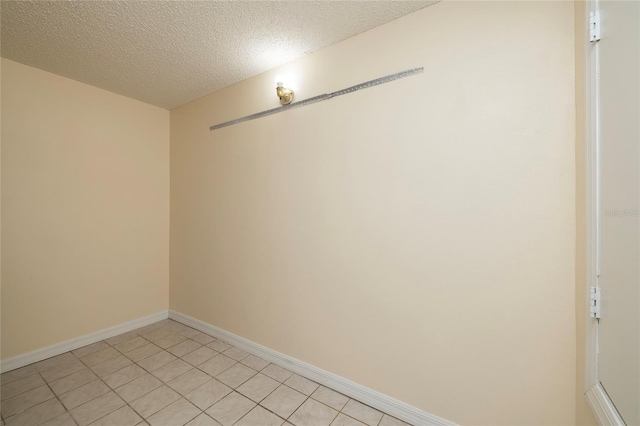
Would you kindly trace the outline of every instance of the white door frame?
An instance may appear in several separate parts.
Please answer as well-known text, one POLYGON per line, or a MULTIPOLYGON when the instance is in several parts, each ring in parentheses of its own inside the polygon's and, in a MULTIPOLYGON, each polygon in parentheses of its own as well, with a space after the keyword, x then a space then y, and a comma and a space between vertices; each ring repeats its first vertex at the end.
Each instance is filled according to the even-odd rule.
MULTIPOLYGON (((585 72, 586 130, 585 134, 586 170, 586 267, 586 299, 581 302, 589 304, 590 287, 599 287, 598 279, 600 266, 600 211, 599 156, 600 137, 599 124, 599 49, 597 41, 589 42, 589 25, 584 25, 586 32, 583 36, 585 55, 585 72)), ((587 308, 586 332, 585 381, 585 393, 590 406, 600 425, 625 426, 625 423, 601 384, 598 375, 598 320, 591 317, 587 308)), ((598 10, 600 0, 587 0, 586 5, 586 14, 583 18, 588 23, 590 14, 598 10)))

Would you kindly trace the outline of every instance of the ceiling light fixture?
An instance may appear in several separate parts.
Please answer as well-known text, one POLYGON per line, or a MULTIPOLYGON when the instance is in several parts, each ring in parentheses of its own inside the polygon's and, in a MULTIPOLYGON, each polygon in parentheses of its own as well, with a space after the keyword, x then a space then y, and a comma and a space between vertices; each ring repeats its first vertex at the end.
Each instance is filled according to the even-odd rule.
POLYGON ((287 105, 291 103, 293 99, 294 95, 294 92, 290 89, 284 87, 282 82, 278 82, 277 85, 276 92, 278 97, 279 97, 281 105, 287 105))
POLYGON ((349 87, 329 93, 326 93, 292 103, 293 91, 283 87, 282 83, 278 83, 277 91, 278 95, 284 105, 252 114, 208 127, 210 131, 252 120, 267 116, 273 114, 308 105, 336 97, 353 93, 359 90, 365 89, 388 83, 403 78, 422 73, 425 67, 421 67, 403 71, 368 81, 349 87), (282 96, 279 92, 283 91, 282 96), (283 96, 286 99, 282 100, 283 96))

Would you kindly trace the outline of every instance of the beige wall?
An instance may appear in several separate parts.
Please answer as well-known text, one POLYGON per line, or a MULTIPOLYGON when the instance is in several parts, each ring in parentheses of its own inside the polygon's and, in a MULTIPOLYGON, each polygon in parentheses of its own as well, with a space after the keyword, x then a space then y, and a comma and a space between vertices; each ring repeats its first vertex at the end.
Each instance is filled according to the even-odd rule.
POLYGON ((575 192, 574 5, 570 2, 443 2, 171 111, 171 308, 350 379, 435 414, 462 424, 505 424, 568 425, 576 421, 575 192), (424 74, 299 109, 211 132, 207 126, 278 105, 273 88, 278 74, 297 74, 297 100, 416 66, 425 66, 424 74))
POLYGON ((164 310, 168 305, 169 146, 168 111, 14 62, 2 58, 2 360, 164 310))

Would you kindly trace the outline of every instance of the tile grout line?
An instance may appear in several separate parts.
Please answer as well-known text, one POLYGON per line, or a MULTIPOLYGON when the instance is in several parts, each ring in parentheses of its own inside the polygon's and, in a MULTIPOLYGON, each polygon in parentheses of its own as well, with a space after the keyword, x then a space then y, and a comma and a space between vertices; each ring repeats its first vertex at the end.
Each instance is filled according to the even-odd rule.
MULTIPOLYGON (((45 386, 47 386, 55 398, 65 410, 65 413, 69 413, 69 414, 73 421, 77 424, 76 420, 71 414, 71 409, 68 409, 66 405, 62 401, 56 393, 52 390, 48 381, 44 377, 39 370, 35 365, 39 363, 68 353, 81 363, 85 367, 94 374, 95 374, 92 368, 85 363, 82 359, 74 354, 72 350, 61 354, 30 364, 34 366, 35 373, 24 377, 26 378, 36 374, 40 376, 45 386)), ((109 392, 115 391, 109 386, 96 374, 96 379, 88 383, 92 383, 95 381, 99 381, 103 383, 109 390, 109 392)), ((79 372, 80 371, 76 371, 58 378, 52 381, 57 381, 68 377, 79 372)), ((15 395, 6 400, 22 395, 39 387, 38 385, 37 387, 25 391, 15 395)), ((86 401, 81 406, 96 399, 108 393, 107 391, 106 393, 86 401)), ((123 354, 111 345, 104 340, 99 342, 104 342, 111 348, 115 349, 119 354, 123 354)), ((21 412, 8 417, 9 418, 13 417, 27 411, 33 407, 29 407, 29 408, 21 412)), ((67 393, 86 385, 84 384, 68 391, 67 393)), ((34 407, 46 402, 53 398, 47 400, 35 405, 34 407)), ((111 359, 106 360, 101 362, 95 365, 99 365, 110 360, 111 359)), ((84 356, 87 356, 100 351, 100 350, 93 352, 88 354, 84 356)), ((63 415, 64 413, 59 416, 56 416, 52 419, 47 420, 44 422, 54 419, 63 415)), ((2 420, 6 423, 4 417, 5 416, 1 416, 2 420)), ((14 381, 21 380, 22 379, 18 379, 14 381)), ((56 368, 55 366, 50 368, 56 368)))
MULTIPOLYGON (((61 406, 65 409, 65 413, 68 413, 69 411, 59 398, 57 394, 52 390, 47 381, 42 375, 36 367, 34 375, 37 374, 42 380, 52 394, 53 398, 48 399, 39 403, 20 412, 6 418, 2 415, 3 424, 7 424, 7 419, 17 416, 27 411, 32 408, 42 404, 51 400, 52 399, 56 399, 61 406)), ((12 397, 7 399, 7 400, 24 394, 25 393, 38 388, 42 386, 38 386, 38 387, 28 390, 12 397)), ((40 424, 47 422, 63 415, 63 412, 60 416, 56 416, 52 418, 39 423, 40 424)), ((73 418, 72 416, 72 420, 77 424, 73 418)))
MULTIPOLYGON (((284 385, 284 382, 280 382, 269 376, 265 374, 261 373, 261 371, 267 368, 270 363, 261 370, 253 370, 258 372, 255 374, 262 374, 267 377, 281 384, 275 388, 273 391, 269 392, 268 395, 263 398, 258 402, 256 402, 256 406, 259 406, 264 409, 277 416, 277 417, 282 419, 282 416, 279 415, 268 408, 262 405, 261 402, 267 398, 279 388, 284 385)), ((256 408, 254 407, 234 423, 234 425, 256 408)), ((236 392, 241 395, 251 400, 249 397, 237 391, 237 390, 242 384, 237 387, 238 388, 231 390, 236 392)), ((250 380, 256 376, 254 374, 249 380, 250 380)), ((287 420, 288 419, 283 419, 286 423, 287 420)), ((241 363, 242 360, 237 362, 241 363)), ((247 382, 247 379, 243 384, 247 382)), ((247 358, 248 356, 244 358, 243 359, 247 358)), ((246 366, 250 368, 252 367, 246 366)))
MULTIPOLYGON (((183 360, 185 362, 182 358, 168 351, 170 349, 187 341, 191 341, 196 343, 200 345, 200 348, 195 349, 184 354, 183 356, 188 354, 205 346, 194 340, 182 335, 185 339, 185 340, 167 348, 163 348, 157 345, 152 341, 145 337, 144 336, 154 331, 153 330, 143 335, 137 335, 142 338, 151 344, 153 344, 157 347, 161 349, 160 353, 163 351, 169 353, 177 359, 183 360)), ((153 370, 148 370, 139 364, 138 362, 151 357, 157 354, 157 353, 148 356, 137 361, 131 361, 136 365, 146 372, 148 374, 150 374, 157 379, 159 379, 151 372, 159 369, 163 367, 163 366, 157 368, 153 370)), ((156 388, 149 391, 139 396, 134 401, 139 399, 147 395, 163 386, 167 386, 167 387, 175 392, 175 390, 166 382, 159 380, 163 384, 156 388)), ((181 398, 184 399, 193 405, 186 397, 186 396, 176 392, 181 397, 155 412, 146 417, 149 418, 154 415, 161 411, 181 398)), ((134 408, 130 404, 129 402, 125 401, 126 406, 130 408, 143 419, 143 422, 147 422, 144 416, 134 408)), ((193 368, 182 374, 170 380, 171 381, 175 380, 193 370, 198 368, 189 363, 186 364, 191 365, 193 368)), ((130 350, 132 351, 121 352, 126 358, 126 353, 133 351, 134 349, 130 350)), ((208 348, 217 353, 215 356, 219 354, 218 352, 213 350, 214 349, 208 348)), ((203 413, 205 412, 199 409, 199 407, 195 407, 203 413)), ((129 383, 132 381, 124 384, 120 387, 124 386, 129 383)), ((174 361, 170 361, 169 363, 165 364, 166 365, 174 361)), ((158 340, 163 339, 162 338, 156 339, 158 340)), ((205 371, 203 373, 208 375, 205 371)), ((200 412, 196 417, 200 415, 200 412)), ((197 369, 201 372, 202 370, 197 369)), ((190 421, 194 419, 190 419, 190 421)), ((125 368, 127 367, 122 367, 125 368)))
MULTIPOLYGON (((70 353, 74 356, 89 369, 92 373, 96 375, 97 379, 93 381, 99 381, 105 385, 109 390, 103 394, 89 400, 85 402, 77 407, 74 407, 74 409, 78 408, 105 395, 113 391, 115 395, 122 400, 120 396, 116 394, 112 388, 103 381, 101 377, 94 372, 84 361, 71 352, 70 353)), ((75 418, 71 413, 72 410, 66 410, 70 415, 76 424, 79 425, 75 418)), ((92 421, 88 426, 102 418, 112 413, 105 414, 106 415, 92 421)), ((74 389, 74 390, 79 388, 86 385, 82 385, 74 389)), ((102 362, 106 362, 110 360, 106 360, 102 362)), ((101 363, 95 364, 97 365, 103 364, 101 363)), ((126 401, 123 401, 126 405, 126 401)), ((90 353, 86 356, 91 355, 90 353)), ((104 342, 109 344, 106 341, 104 342)), ((100 351, 95 351, 98 352, 100 351)), ((116 411, 118 410, 113 410, 116 411)))
MULTIPOLYGON (((250 413, 258 406, 285 422, 289 422, 295 413, 306 403, 311 399, 316 403, 337 412, 336 416, 330 421, 332 425, 340 414, 359 422, 360 420, 348 414, 343 411, 352 400, 359 403, 368 408, 382 414, 376 425, 380 426, 383 420, 387 414, 327 387, 313 381, 303 376, 299 375, 298 376, 313 383, 316 387, 307 395, 290 385, 285 383, 297 374, 275 364, 266 361, 259 357, 255 357, 268 364, 259 370, 241 362, 253 355, 244 351, 247 355, 239 359, 232 358, 224 353, 234 349, 240 349, 224 341, 216 338, 191 327, 170 319, 154 322, 153 323, 135 330, 132 330, 122 334, 131 334, 131 338, 112 344, 106 341, 123 335, 114 336, 109 339, 102 340, 96 343, 104 342, 108 347, 103 349, 99 349, 95 351, 79 357, 72 351, 65 352, 71 355, 73 359, 80 361, 82 366, 96 376, 96 380, 89 381, 90 384, 98 380, 109 390, 103 394, 84 402, 74 409, 78 408, 99 398, 111 392, 122 401, 124 405, 98 418, 92 420, 92 424, 126 407, 131 410, 143 420, 135 425, 149 424, 147 419, 155 415, 181 399, 183 399, 196 408, 200 413, 187 420, 185 424, 189 422, 203 414, 210 417, 206 412, 226 397, 234 392, 246 398, 256 405, 241 416, 234 424, 238 423, 250 413), (137 400, 147 395, 162 386, 168 387, 180 397, 150 415, 146 418, 132 407, 130 403, 122 399, 116 390, 134 381, 140 377, 137 377, 115 388, 107 384, 104 378, 130 367, 135 366, 144 371, 144 375, 149 374, 154 378, 159 379, 153 372, 176 360, 180 360, 189 366, 189 370, 178 375, 170 380, 165 381, 160 378, 161 385, 144 394, 137 397, 137 400), (182 377, 195 370, 201 372, 210 378, 205 383, 215 380, 231 389, 230 392, 203 410, 196 406, 188 399, 187 395, 204 384, 199 385, 184 394, 175 390, 169 383, 182 377), (293 411, 290 415, 284 418, 261 404, 282 386, 284 386, 289 389, 305 396, 304 400, 293 411), (269 392, 258 401, 254 401, 238 389, 260 374, 278 383, 275 389, 269 392), (218 377, 230 369, 238 365, 246 367, 255 372, 252 376, 233 387, 229 386, 225 383, 220 381, 218 377), (344 396, 347 400, 341 409, 336 409, 323 402, 315 399, 312 395, 322 387, 324 387, 331 391, 344 396), (224 355, 235 362, 214 376, 199 368, 204 364, 220 355, 224 355), (92 369, 102 364, 115 359, 122 356, 128 360, 130 364, 104 375, 104 377, 97 375, 92 369), (164 365, 153 370, 148 370, 138 363, 142 361, 162 352, 165 352, 176 358, 164 365), (204 347, 205 346, 216 354, 196 366, 182 358, 204 347), (156 344, 146 336, 164 328, 163 334, 153 340, 158 341, 175 334, 185 339, 173 345, 165 348, 156 344), (96 353, 110 348, 114 349, 118 355, 102 361, 90 367, 86 362, 81 359, 96 353), (128 357, 126 354, 150 344, 161 350, 153 354, 149 355, 135 361, 128 357), (291 373, 285 380, 281 382, 262 372, 270 365, 273 365, 291 373), (169 350, 187 342, 191 342, 200 345, 179 356, 169 350), (125 352, 115 347, 118 345, 125 343, 139 337, 146 342, 131 349, 125 352), (221 342, 229 346, 221 352, 208 346, 216 341, 221 342), (194 340, 194 337, 199 337, 203 335, 213 339, 204 344, 194 340), (145 329, 143 335, 139 330, 145 329), (196 335, 193 332, 201 333, 196 335), (189 334, 185 334, 188 330, 189 334)), ((65 405, 57 394, 53 390, 49 382, 45 380, 40 371, 35 365, 39 363, 56 357, 52 357, 30 364, 34 366, 34 374, 26 374, 25 378, 37 374, 47 387, 54 397, 35 405, 36 406, 55 398, 58 402, 65 410, 65 412, 46 421, 47 422, 67 414, 75 424, 79 424, 71 414, 71 410, 67 410, 65 405)), ((52 382, 66 378, 83 370, 79 370, 58 378, 52 382)), ((12 396, 11 398, 17 397, 34 389, 30 389, 12 396)), ((0 418, 6 426, 7 423, 4 415, 0 412, 0 418)), ((70 390, 68 392, 72 391, 88 384, 87 383, 70 390)), ((34 408, 31 407, 13 416, 20 414, 34 408)), ((59 366, 55 365, 50 368, 56 368, 59 366)), ((22 380, 22 377, 13 381, 22 380)), ((83 349, 78 347, 76 350, 83 349)), ((202 341, 207 340, 203 338, 202 341)))
MULTIPOLYGON (((314 390, 314 392, 312 392, 308 395, 305 395, 306 397, 304 401, 297 407, 296 408, 293 413, 288 416, 285 420, 285 422, 288 422, 289 418, 305 403, 310 399, 320 404, 333 410, 337 411, 338 414, 332 419, 332 423, 337 417, 337 415, 341 413, 348 417, 358 421, 360 421, 342 412, 342 410, 336 410, 332 407, 330 407, 322 402, 317 400, 311 396, 321 385, 314 382, 310 380, 312 382, 317 384, 318 385, 314 390)), ((304 395, 303 393, 284 383, 296 374, 292 372, 291 376, 290 376, 282 382, 276 381, 280 383, 280 386, 279 386, 268 394, 268 395, 261 399, 260 402, 256 402, 256 406, 259 406, 280 418, 283 418, 266 407, 261 404, 261 402, 274 392, 281 386, 285 386, 288 388, 304 395)), ((252 354, 248 354, 247 356, 239 360, 234 359, 235 363, 228 368, 220 372, 218 375, 214 376, 209 376, 215 379, 221 374, 222 374, 229 369, 238 364, 241 364, 255 371, 259 374, 270 365, 276 365, 271 363, 270 363, 262 369, 260 370, 256 370, 244 364, 242 364, 242 360, 246 359, 247 357, 251 355, 252 354)), ((233 392, 229 392, 231 393, 235 392, 244 397, 246 397, 250 400, 252 400, 238 391, 238 388, 256 376, 254 375, 240 384, 234 388, 231 388, 233 392)), ((238 422, 252 411, 252 410, 256 408, 254 407, 246 413, 239 419, 235 422, 233 423, 235 424, 238 422)), ((341 408, 344 408, 352 398, 347 397, 348 399, 344 406, 341 408)), ((199 365, 194 367, 208 375, 205 371, 198 369, 199 365)), ((212 406, 207 408, 207 410, 210 409, 213 405, 217 404, 217 402, 213 404, 212 405, 212 406)), ((231 345, 231 348, 226 349, 225 352, 230 349, 235 347, 231 345)), ((276 380, 271 377, 265 374, 265 376, 271 378, 272 380, 276 380)), ((220 352, 217 354, 221 354, 224 355, 224 352, 220 352)), ((202 410, 203 414, 206 410, 202 410)), ((182 356, 177 358, 182 359, 182 356)), ((288 372, 289 370, 284 369, 288 372)), ((185 374, 187 373, 183 373, 183 375, 185 374)), ((177 376, 180 377, 182 376, 177 376)))
MULTIPOLYGON (((35 389, 42 386, 36 386, 35 388, 29 389, 21 392, 5 399, 0 401, 0 405, 2 404, 1 403, 13 398, 17 397, 35 389)), ((46 385, 47 381, 41 376, 38 370, 36 370, 35 373, 13 381, 8 383, 9 384, 22 380, 28 377, 30 377, 36 374, 38 374, 46 385)), ((4 416, 1 417, 4 419, 4 416)), ((14 416, 10 416, 8 417, 12 417, 14 416)))
MULTIPOLYGON (((124 407, 128 407, 142 419, 142 422, 137 422, 136 426, 143 423, 147 423, 145 417, 143 416, 138 412, 125 400, 115 391, 115 388, 113 388, 106 383, 101 377, 96 374, 96 377, 110 389, 110 392, 113 392, 118 398, 124 402, 124 405, 111 412, 104 415, 92 421, 88 426, 90 426, 101 419, 123 408, 124 407)), ((125 352, 122 352, 116 348, 114 346, 118 344, 110 345, 106 340, 102 340, 112 348, 116 350, 119 354, 125 357, 130 361, 133 363, 131 365, 136 365, 146 371, 143 367, 139 366, 136 362, 127 357, 125 352)), ((135 335, 150 343, 153 343, 141 335, 135 333, 135 335)), ((106 375, 109 375, 115 373, 122 370, 123 369, 129 367, 130 365, 129 365, 106 375)), ((135 339, 136 337, 131 338, 133 339, 129 339, 118 343, 123 343, 129 340, 135 339)), ((119 386, 121 387, 131 382, 131 381, 119 386)), ((88 366, 87 367, 93 372, 92 368, 88 366)), ((139 396, 141 397, 147 395, 147 393, 144 393, 146 394, 139 396)), ((135 332, 135 330, 133 330, 129 332, 135 332)), ((103 363, 99 363, 95 365, 98 365, 103 363)), ((127 352, 130 352, 135 349, 135 348, 130 351, 127 352)), ((103 362, 106 362, 110 360, 107 360, 103 362)), ((150 374, 149 372, 146 373, 150 374)), ((93 398, 96 399, 98 398, 93 398)))
MULTIPOLYGON (((139 365, 138 362, 132 360, 126 356, 126 353, 130 352, 138 348, 131 349, 130 351, 124 352, 123 352, 115 347, 118 344, 127 342, 127 341, 135 339, 137 337, 139 337, 149 343, 146 344, 154 344, 155 346, 160 348, 161 350, 169 353, 167 349, 159 347, 154 343, 142 335, 135 333, 136 337, 111 345, 108 342, 104 341, 111 348, 115 349, 118 353, 118 354, 123 356, 125 357, 132 362, 132 364, 117 370, 113 372, 106 375, 105 376, 116 373, 117 372, 122 370, 122 369, 130 367, 131 365, 135 365, 137 366, 146 372, 146 374, 150 374, 153 375, 152 372, 139 365)), ((128 407, 135 413, 143 419, 143 422, 146 422, 146 418, 139 412, 132 407, 129 402, 125 401, 116 391, 117 388, 112 388, 112 387, 107 384, 100 376, 97 375, 95 376, 99 378, 96 380, 100 380, 109 390, 107 393, 112 392, 126 404, 122 406, 124 407, 128 407)), ((167 385, 165 382, 161 381, 162 385, 157 388, 151 390, 139 396, 136 400, 145 396, 157 389, 163 385, 167 385)), ((121 407, 109 413, 108 413, 101 417, 91 422, 91 424, 92 424, 116 411, 120 410, 123 407, 121 407)), ((83 361, 80 358, 76 357, 79 361, 83 363, 87 368, 93 372, 92 368, 90 367, 83 361)), ((104 394, 90 400, 81 405, 83 405, 100 397, 101 396, 105 395, 106 393, 104 394)), ((150 417, 165 408, 167 407, 165 406, 156 412, 152 413, 149 417, 150 417)), ((139 360, 137 361, 141 361, 155 355, 155 354, 146 357, 139 360)), ((109 359, 99 363, 96 366, 115 358, 117 357, 113 358, 109 359)), ((126 385, 127 384, 137 379, 135 379, 122 385, 118 387, 119 388, 126 385)), ((180 357, 176 357, 177 359, 181 359, 180 357)), ((133 333, 136 330, 132 330, 133 333)), ((70 413, 70 410, 66 411, 70 413)), ((167 405, 167 406, 172 404, 173 402, 172 403, 167 405)), ((184 340, 189 340, 188 338, 184 340)), ((86 356, 90 355, 92 354, 88 354, 86 356)), ((153 332, 153 329, 152 331, 149 332, 153 332)), ((74 355, 75 357, 75 354, 71 354, 74 355)), ((178 343, 179 344, 183 342, 178 343)), ((181 397, 183 397, 182 394, 181 397)), ((100 351, 95 351, 98 352, 100 351)), ((163 367, 158 367, 161 368, 163 367)))
MULTIPOLYGON (((63 415, 67 413, 69 414, 69 416, 74 423, 74 424, 78 425, 77 421, 75 419, 71 414, 69 410, 66 409, 66 407, 60 399, 58 395, 54 392, 49 383, 41 376, 46 385, 54 396, 65 410, 65 413, 64 413, 59 416, 54 417, 54 419, 62 416, 63 415)), ((71 373, 74 374, 76 373, 71 373)), ((69 376, 64 376, 67 377, 69 376)))
MULTIPOLYGON (((88 383, 92 383, 96 381, 99 381, 105 385, 109 390, 108 392, 86 401, 82 404, 77 407, 72 408, 74 409, 86 404, 99 398, 111 392, 112 392, 125 403, 125 407, 130 405, 116 393, 114 388, 112 388, 98 375, 94 372, 92 368, 85 363, 81 358, 76 356, 72 351, 66 353, 70 353, 72 355, 86 367, 90 371, 95 375, 97 379, 88 383)), ((67 409, 66 405, 64 404, 54 392, 55 397, 59 400, 61 404, 69 414, 73 421, 78 425, 76 420, 71 413, 72 409, 67 409)), ((105 415, 94 420, 87 426, 89 426, 94 423, 103 418, 122 408, 123 407, 119 407, 119 408, 109 413, 105 414, 105 415)), ((127 356, 121 352, 104 340, 103 340, 109 347, 115 349, 120 355, 127 356)), ((96 363, 94 367, 116 358, 116 357, 108 359, 97 364, 96 363)), ((80 388, 81 387, 87 385, 85 384, 64 393, 67 393, 80 388)), ((77 373, 71 373, 70 375, 64 376, 57 380, 68 377, 71 375, 76 374, 77 373)), ((85 355, 86 356, 99 352, 99 349, 98 351, 85 355)), ((114 373, 130 366, 128 366, 115 371, 114 373)), ((45 379, 45 382, 48 386, 48 381, 47 383, 45 379)), ((144 417, 140 416, 143 420, 144 420, 144 417)), ((131 364, 134 364, 133 360, 131 364)), ((127 359, 131 361, 128 357, 127 359)), ((134 407, 129 407, 132 409, 134 407)))
MULTIPOLYGON (((50 388, 49 384, 40 373, 36 368, 36 373, 40 376, 47 387, 49 388, 53 395, 60 403, 67 413, 71 413, 71 410, 67 408, 65 404, 60 400, 58 395, 50 388)), ((107 392, 92 399, 86 401, 82 404, 80 405, 83 405, 96 399, 110 392, 114 392, 120 399, 122 399, 115 391, 115 389, 105 383, 103 379, 99 376, 96 375, 97 379, 93 381, 99 381, 105 385, 109 390, 109 392, 107 392)), ((114 347, 118 344, 110 345, 108 342, 104 341, 109 347, 114 349, 118 352, 119 356, 120 354, 126 357, 126 353, 130 352, 136 349, 136 348, 126 352, 121 351, 114 347)), ((69 353, 73 356, 79 361, 88 369, 93 372, 93 369, 84 361, 70 351, 67 353, 69 353)), ((203 371, 194 366, 193 365, 189 363, 187 363, 193 367, 192 369, 180 375, 173 379, 171 380, 175 380, 181 377, 194 369, 198 369, 199 371, 203 371)), ((237 388, 238 388, 255 376, 255 375, 240 384, 234 388, 233 388, 232 392, 237 392, 237 388)), ((133 410, 144 419, 144 418, 141 413, 137 412, 133 407, 131 407, 129 403, 125 401, 125 405, 129 407, 133 410)), ((131 360, 133 366, 133 364, 137 365, 147 372, 148 374, 152 374, 151 371, 147 370, 143 367, 140 366, 135 362, 131 360)), ((153 343, 142 335, 137 334, 135 335, 142 338, 146 341, 153 344, 153 343)), ((101 364, 111 360, 112 359, 116 358, 115 356, 114 358, 108 359, 94 365, 94 367, 101 364)), ((228 368, 230 368, 238 364, 240 364, 243 358, 242 359, 238 361, 234 359, 235 363, 228 368)), ((59 380, 74 374, 76 373, 71 373, 71 374, 61 377, 55 380, 59 380)), ((130 367, 128 366, 127 366, 108 374, 112 374, 125 368, 130 367)), ((163 350, 169 353, 171 353, 167 350, 169 349, 174 346, 170 347, 165 349, 166 348, 160 348, 163 350)), ((97 421, 102 418, 112 413, 110 413, 106 414, 106 415, 94 420, 94 422, 97 421)), ((168 385, 168 382, 162 382, 162 383, 170 388, 172 387, 168 385)), ((181 398, 183 398, 188 401, 184 395, 177 393, 179 394, 181 398)), ((140 395, 138 399, 149 393, 153 391, 152 389, 150 392, 143 394, 145 395, 140 395)), ((87 356, 100 351, 100 350, 88 354, 84 356, 87 356)), ((263 407, 259 402, 255 404, 260 406, 266 409, 266 407, 263 407)), ((220 374, 229 369, 226 369, 222 371, 218 374, 220 374)), ((182 357, 176 357, 176 359, 181 359, 182 361, 182 357)), ((261 372, 254 369, 252 369, 258 373, 261 372)), ((222 353, 215 351, 218 355, 222 353)), ((158 410, 158 412, 160 411, 167 407, 164 407, 160 410, 158 410)), ((75 418, 71 416, 74 422, 75 422, 75 418)), ((191 340, 192 339, 186 338, 185 341, 187 340, 191 340)), ((76 389, 86 385, 82 385, 77 388, 74 389, 76 389)), ((179 345, 178 344, 182 343, 181 341, 180 343, 179 343, 173 346, 179 345)), ((127 341, 125 341, 117 343, 123 343, 127 341)), ((132 337, 134 338, 128 340, 136 339, 135 338, 135 337, 132 337)), ((208 375, 205 371, 202 372, 208 375)), ((211 376, 213 380, 215 377, 211 376)), ((188 352, 186 355, 192 352, 188 352)), ((153 356, 152 354, 148 357, 153 356)), ((252 368, 248 366, 247 366, 245 367, 252 368)), ((157 369, 162 368, 161 366, 157 369)), ((126 385, 127 384, 123 384, 122 386, 126 385)), ((73 389, 68 392, 75 390, 73 389)), ((22 394, 22 393, 18 395, 15 396, 18 396, 22 394)), ((152 414, 153 415, 157 413, 157 412, 152 414)), ((146 358, 142 358, 144 359, 148 358, 147 356, 146 358)), ((205 345, 201 345, 201 347, 203 346, 205 345)), ((204 410, 200 411, 204 412, 204 410)), ((58 417, 60 416, 56 416, 56 418, 58 417)), ((214 357, 217 356, 216 354, 214 357)), ((175 389, 171 389, 174 390, 175 392, 175 389)), ((212 406, 215 405, 214 403, 212 406)), ((248 414, 247 412, 245 415, 248 414)), ((280 416, 277 417, 281 418, 280 416)), ((232 348, 227 349, 228 350, 232 348)), ((283 384, 285 383, 280 383, 283 384)), ((76 408, 78 407, 73 407, 76 408)))
MULTIPOLYGON (((332 407, 329 406, 321 401, 319 401, 311 396, 313 395, 313 394, 321 385, 311 380, 304 377, 305 376, 300 376, 318 385, 319 386, 315 388, 313 392, 312 392, 307 396, 306 394, 306 399, 298 406, 295 411, 284 420, 288 421, 299 408, 310 399, 320 404, 333 410, 337 411, 338 414, 342 414, 350 418, 362 423, 366 425, 366 423, 362 422, 354 417, 351 416, 343 411, 344 409, 353 398, 348 397, 344 395, 347 398, 347 402, 344 405, 340 410, 336 410, 332 407)), ((270 395, 281 386, 279 386, 271 392, 266 396, 258 402, 256 404, 267 410, 280 418, 282 418, 282 417, 262 405, 261 402, 265 400, 270 395)), ((288 377, 285 381, 281 382, 278 382, 282 385, 288 387, 288 388, 293 390, 304 395, 303 393, 286 384, 284 382, 298 373, 292 373, 292 375, 288 377)), ((379 411, 374 408, 362 403, 359 403, 368 407, 381 413, 382 415, 380 419, 376 424, 378 426, 381 422, 384 417, 385 413, 379 411)), ((250 378, 236 387, 236 388, 232 390, 232 392, 236 392, 246 397, 247 396, 237 391, 237 389, 252 378, 256 376, 255 375, 250 378)), ((252 354, 250 354, 238 361, 235 361, 237 362, 228 368, 230 368, 241 362, 244 359, 251 355, 252 354)), ((265 369, 269 366, 267 365, 262 370, 258 370, 252 369, 255 371, 259 374, 265 369)), ((326 388, 341 395, 343 395, 336 391, 332 389, 328 388, 326 388)), ((248 412, 238 420, 238 421, 248 414, 251 410, 248 412)), ((337 415, 332 420, 332 424, 333 422, 337 416, 337 415)), ((273 378, 265 374, 265 376, 270 377, 272 380, 273 378)), ((274 365, 276 364, 270 363, 268 364, 270 365, 274 365)), ((225 370, 222 372, 218 374, 221 374, 227 370, 225 370)), ((225 354, 222 352, 218 353, 221 354, 225 354)), ((289 370, 284 369, 288 372, 289 370)), ((185 326, 191 328, 193 327, 185 326)), ((359 401, 354 400, 354 401, 359 402, 359 401)), ((234 347, 232 344, 232 348, 234 347)), ((246 366, 250 368, 252 367, 246 366)), ((212 406, 215 405, 214 403, 212 406)), ((214 378, 218 376, 213 377, 214 378)), ((212 407, 207 408, 208 409, 212 407)))

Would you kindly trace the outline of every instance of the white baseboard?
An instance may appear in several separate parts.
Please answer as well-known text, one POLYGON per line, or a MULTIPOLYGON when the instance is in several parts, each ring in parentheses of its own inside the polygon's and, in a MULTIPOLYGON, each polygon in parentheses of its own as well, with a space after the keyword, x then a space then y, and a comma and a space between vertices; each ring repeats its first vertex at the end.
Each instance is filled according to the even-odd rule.
POLYGON ((597 383, 590 388, 586 393, 587 400, 600 425, 613 426, 625 426, 624 422, 608 395, 600 383, 597 383))
POLYGON ((418 426, 432 425, 437 426, 455 426, 455 423, 446 420, 368 388, 342 377, 268 348, 202 321, 170 309, 169 318, 215 337, 256 356, 308 378, 318 383, 333 389, 361 402, 411 424, 418 426))
POLYGON ((24 366, 36 362, 91 344, 159 321, 168 318, 168 311, 165 310, 149 316, 137 319, 115 326, 82 336, 11 358, 0 362, 0 371, 4 373, 24 366))

